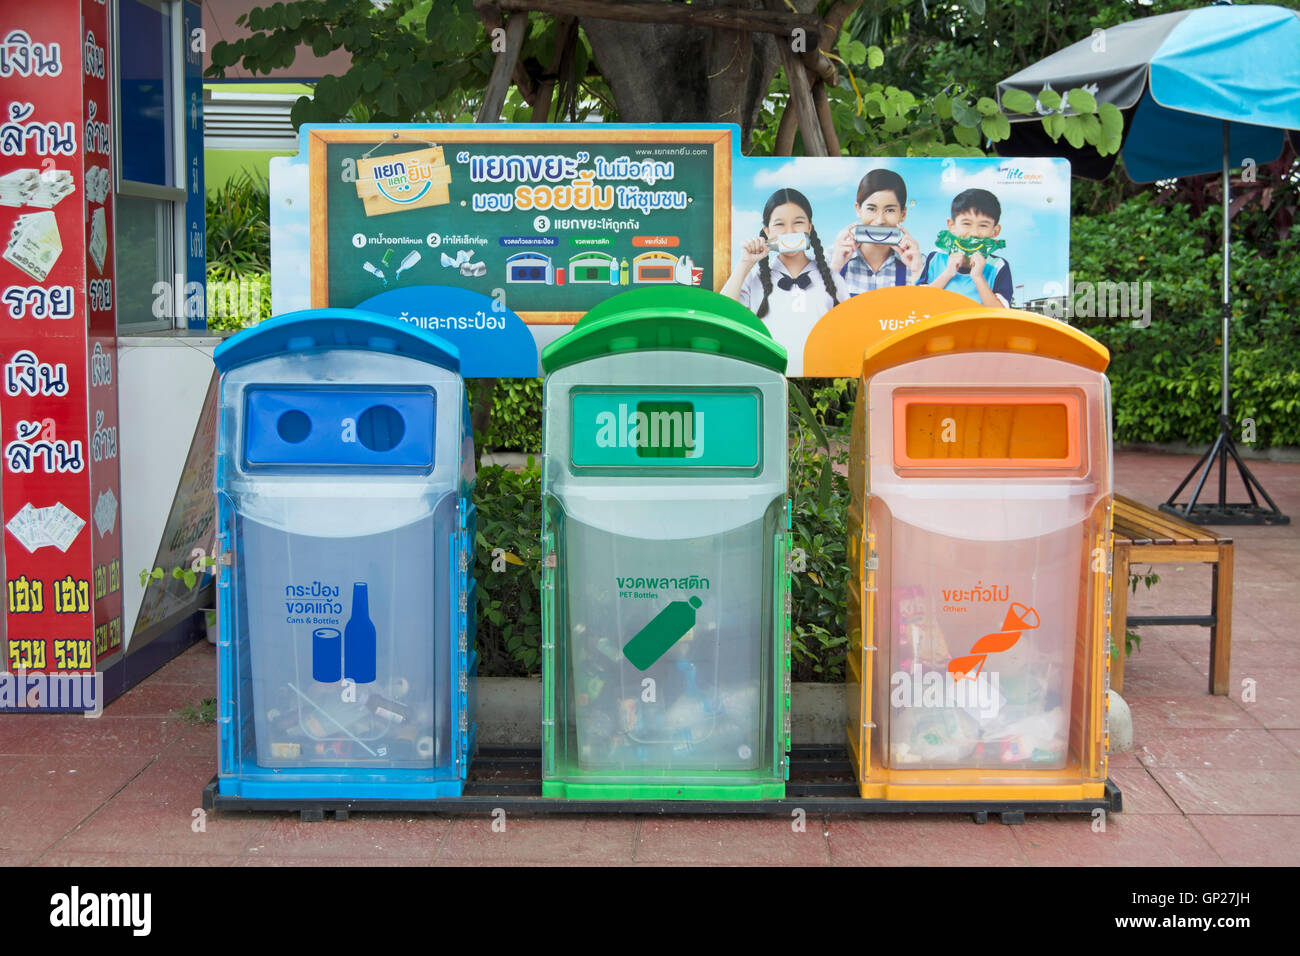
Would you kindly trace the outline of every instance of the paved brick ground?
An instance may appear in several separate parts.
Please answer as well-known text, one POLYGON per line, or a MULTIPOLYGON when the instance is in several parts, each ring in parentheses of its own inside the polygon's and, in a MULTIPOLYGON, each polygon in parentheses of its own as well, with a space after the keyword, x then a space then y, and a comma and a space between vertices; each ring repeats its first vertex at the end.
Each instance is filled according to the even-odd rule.
MULTIPOLYGON (((62 715, 0 717, 0 865, 117 865, 492 864, 1094 865, 1300 865, 1300 586, 1300 465, 1263 462, 1253 466, 1271 494, 1298 523, 1282 528, 1231 528, 1237 546, 1231 698, 1207 696, 1208 632, 1200 628, 1144 628, 1141 652, 1128 660, 1125 692, 1134 714, 1136 750, 1112 758, 1112 775, 1124 793, 1125 813, 1110 817, 1104 833, 1093 832, 1089 818, 1037 816, 1022 826, 977 825, 960 816, 809 820, 802 834, 781 818, 568 818, 509 820, 504 833, 493 832, 489 820, 362 814, 345 823, 303 824, 291 815, 208 815, 201 833, 192 824, 202 788, 215 771, 215 727, 187 727, 174 712, 214 693, 215 652, 201 643, 116 701, 98 721, 62 715), (1255 680, 1255 701, 1241 702, 1245 679, 1255 680)), ((1163 499, 1192 464, 1189 457, 1120 453, 1115 468, 1119 491, 1152 505, 1163 499)), ((1196 613, 1208 606, 1208 568, 1163 565, 1157 589, 1131 599, 1131 612, 1196 613)))

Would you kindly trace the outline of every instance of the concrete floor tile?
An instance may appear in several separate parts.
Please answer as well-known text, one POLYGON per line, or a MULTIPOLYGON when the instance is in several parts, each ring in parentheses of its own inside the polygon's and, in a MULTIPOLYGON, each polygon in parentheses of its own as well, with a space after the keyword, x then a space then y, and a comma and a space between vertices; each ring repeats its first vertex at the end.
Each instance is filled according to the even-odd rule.
POLYGON ((248 847, 244 855, 257 858, 320 857, 344 858, 359 864, 394 858, 410 861, 432 863, 439 846, 452 826, 452 820, 423 814, 382 814, 373 812, 351 815, 347 821, 326 820, 312 823, 302 822, 298 816, 271 816, 268 825, 248 847))
POLYGON ((199 855, 175 853, 160 853, 81 852, 56 851, 45 854, 35 861, 35 865, 46 867, 98 868, 103 867, 228 867, 237 864, 239 857, 231 855, 199 855))
POLYGON ((510 864, 624 865, 632 863, 639 818, 629 815, 576 816, 565 814, 551 817, 462 817, 455 820, 437 853, 436 862, 439 866, 510 864), (493 823, 504 824, 504 829, 493 829, 493 823))
POLYGON ((97 719, 90 719, 78 714, 8 716, 0 721, 0 754, 21 755, 56 755, 106 757, 157 753, 183 731, 183 724, 175 718, 151 717, 113 717, 105 715, 97 719))
POLYGON ((1145 732, 1136 743, 1136 754, 1141 763, 1152 768, 1237 770, 1250 769, 1300 770, 1300 759, 1266 730, 1241 728, 1228 730, 1160 728, 1145 732))
POLYGON ((95 811, 96 806, 82 801, 46 800, 0 805, 0 854, 29 852, 37 855, 56 843, 95 811))
POLYGON ((1148 656, 1144 648, 1143 653, 1131 657, 1126 661, 1123 693, 1125 697, 1151 697, 1159 695, 1186 696, 1206 691, 1208 676, 1171 649, 1171 656, 1154 659, 1148 656))
MULTIPOLYGON (((1255 699, 1252 703, 1241 699, 1242 710, 1262 727, 1269 729, 1291 730, 1300 729, 1300 689, 1294 684, 1289 685, 1274 678, 1261 678, 1259 683, 1254 689, 1255 699)), ((1247 691, 1247 687, 1240 686, 1235 687, 1234 696, 1241 698, 1247 691)))
POLYGON ((637 842, 635 859, 639 863, 666 862, 694 863, 700 865, 824 865, 831 861, 820 819, 809 815, 803 833, 792 830, 793 819, 761 817, 647 817, 642 820, 637 842))
POLYGON ((55 846, 58 851, 134 855, 161 854, 179 854, 183 856, 220 856, 239 855, 264 832, 269 823, 263 814, 193 813, 198 807, 197 798, 191 806, 157 806, 113 800, 55 846))
POLYGON ((1118 768, 1111 771, 1110 778, 1121 790, 1123 813, 1136 815, 1151 814, 1168 814, 1177 815, 1181 812, 1177 806, 1145 768, 1140 766, 1132 768, 1118 768))
POLYGON ((1300 754, 1300 730, 1292 729, 1271 729, 1269 732, 1275 739, 1279 741, 1293 753, 1300 754))
POLYGON ((1134 751, 1124 751, 1126 752, 1112 753, 1108 754, 1108 765, 1110 770, 1140 767, 1141 763, 1134 751))
POLYGON ((35 754, 19 756, 0 756, 0 805, 33 800, 79 801, 92 809, 105 802, 143 771, 153 758, 146 754, 97 757, 35 754))
POLYGON ((215 696, 217 676, 217 648, 202 639, 170 661, 148 678, 149 682, 202 684, 212 688, 212 692, 204 696, 215 696))
POLYGON ((211 779, 215 770, 215 760, 207 757, 171 756, 164 754, 156 758, 117 795, 114 802, 191 808, 202 806, 202 789, 211 779))
POLYGON ((197 724, 189 726, 161 752, 170 757, 190 756, 195 757, 208 757, 211 763, 212 775, 216 775, 219 747, 219 737, 218 728, 215 722, 210 724, 197 724))
POLYGON ((204 698, 215 698, 215 685, 192 683, 166 683, 151 679, 139 684, 117 699, 104 709, 104 715, 114 717, 140 716, 177 717, 180 711, 189 705, 197 711, 204 698))
POLYGON ((1192 815, 1187 818, 1229 866, 1300 866, 1300 816, 1212 815, 1192 815))
POLYGON ((1088 817, 1061 816, 1051 820, 1028 819, 1025 824, 1011 828, 1031 866, 1222 866, 1222 860, 1201 834, 1182 816, 1120 813, 1106 815, 1104 830, 1095 829, 1099 822, 1088 817))
POLYGON ((1274 770, 1186 770, 1154 768, 1149 771, 1174 801, 1184 814, 1255 814, 1300 815, 1300 771, 1274 770))
POLYGON ((832 816, 829 830, 830 856, 832 865, 865 866, 1022 866, 1028 861, 1012 833, 1013 827, 996 822, 976 825, 969 815, 899 815, 889 814, 862 820, 832 816))
POLYGON ((38 858, 40 850, 19 851, 10 851, 0 850, 0 868, 6 869, 31 865, 38 858))
MULTIPOLYGON (((239 867, 262 867, 339 868, 341 859, 336 856, 271 856, 250 853, 235 859, 233 865, 239 867)), ((369 858, 358 862, 366 867, 407 867, 432 865, 430 861, 407 857, 387 857, 369 858)))
POLYGON ((1143 733, 1162 728, 1207 728, 1230 729, 1236 727, 1254 728, 1260 726, 1249 717, 1239 704, 1228 698, 1204 694, 1200 696, 1130 695, 1126 686, 1125 700, 1129 703, 1133 717, 1135 741, 1141 740, 1143 733))

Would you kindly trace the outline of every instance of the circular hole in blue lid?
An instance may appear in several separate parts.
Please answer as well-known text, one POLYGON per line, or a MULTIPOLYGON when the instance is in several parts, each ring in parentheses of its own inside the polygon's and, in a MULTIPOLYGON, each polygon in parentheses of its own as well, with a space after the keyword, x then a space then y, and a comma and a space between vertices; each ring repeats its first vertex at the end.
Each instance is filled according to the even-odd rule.
POLYGON ((388 451, 395 447, 403 438, 405 429, 404 421, 398 410, 386 405, 376 405, 367 409, 357 420, 357 438, 362 445, 371 451, 382 452, 388 451))
POLYGON ((307 438, 311 430, 311 421, 308 415, 299 410, 290 410, 281 414, 277 422, 277 431, 281 439, 287 443, 296 444, 301 442, 307 438))

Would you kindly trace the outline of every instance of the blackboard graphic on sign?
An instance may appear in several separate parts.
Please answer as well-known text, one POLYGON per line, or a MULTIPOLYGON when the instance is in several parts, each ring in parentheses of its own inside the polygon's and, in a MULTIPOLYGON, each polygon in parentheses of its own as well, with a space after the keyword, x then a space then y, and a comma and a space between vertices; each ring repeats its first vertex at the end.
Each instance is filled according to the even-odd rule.
POLYGON ((304 128, 308 165, 311 306, 349 307, 395 289, 453 285, 500 299, 526 322, 569 324, 614 293, 639 285, 680 284, 720 289, 730 267, 732 128, 560 127, 386 127, 352 124, 304 128))

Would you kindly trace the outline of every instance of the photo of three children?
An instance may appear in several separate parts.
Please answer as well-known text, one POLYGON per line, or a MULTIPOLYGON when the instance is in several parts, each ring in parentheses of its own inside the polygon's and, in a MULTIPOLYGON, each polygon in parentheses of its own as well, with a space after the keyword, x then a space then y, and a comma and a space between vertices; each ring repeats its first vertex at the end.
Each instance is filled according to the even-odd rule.
POLYGON ((967 188, 953 198, 946 223, 931 251, 925 252, 906 226, 908 210, 907 186, 901 174, 879 167, 861 177, 853 206, 857 221, 841 229, 827 251, 814 226, 812 206, 805 194, 794 188, 778 188, 765 202, 759 233, 741 244, 739 261, 721 292, 753 310, 790 353, 791 368, 802 368, 802 344, 823 314, 840 303, 865 292, 897 286, 926 286, 948 289, 989 307, 1009 307, 1014 294, 1009 261, 994 252, 1002 248, 1001 203, 991 190, 967 188))

